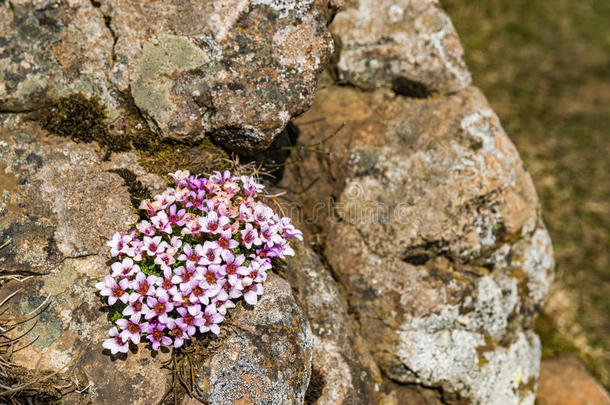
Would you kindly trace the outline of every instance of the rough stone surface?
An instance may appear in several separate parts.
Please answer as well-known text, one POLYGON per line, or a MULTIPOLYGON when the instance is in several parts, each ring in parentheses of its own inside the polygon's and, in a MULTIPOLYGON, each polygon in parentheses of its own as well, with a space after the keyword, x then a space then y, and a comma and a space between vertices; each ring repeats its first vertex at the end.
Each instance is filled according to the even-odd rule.
POLYGON ((306 317, 301 308, 296 302, 289 284, 277 275, 271 273, 265 285, 265 293, 255 307, 247 308, 241 305, 232 312, 230 331, 222 342, 204 362, 200 368, 197 383, 198 398, 205 403, 216 404, 302 404, 310 380, 313 336, 306 317))
POLYGON ((230 149, 246 153, 267 148, 291 118, 305 111, 313 101, 318 78, 334 48, 326 24, 334 8, 323 0, 292 2, 266 0, 196 1, 71 0, 61 1, 45 1, 2 2, 0 9, 0 111, 22 111, 36 109, 46 100, 81 92, 89 96, 98 96, 108 109, 113 121, 130 110, 126 99, 131 96, 153 130, 163 137, 178 139, 200 139, 208 133, 230 149))
POLYGON ((340 39, 341 46, 337 66, 337 72, 340 79, 367 89, 392 86, 398 91, 416 97, 421 97, 422 93, 433 91, 448 93, 459 91, 470 84, 471 78, 463 58, 463 51, 456 32, 449 18, 443 10, 437 0, 354 0, 347 2, 345 9, 337 15, 331 27, 332 32, 340 39))
POLYGON ((103 15, 89 0, 53 1, 8 1, 0 3, 0 111, 19 111, 37 109, 46 98, 60 97, 76 92, 81 92, 91 95, 96 94, 111 104, 113 98, 106 75, 112 63, 112 47, 113 41, 110 31, 105 27, 103 15))
MULTIPOLYGON (((24 122, 18 114, 0 116, 0 183, 2 194, 0 202, 0 260, 2 264, 0 291, 0 301, 16 292, 3 309, 5 317, 16 318, 35 311, 46 302, 39 316, 23 324, 13 333, 20 334, 32 328, 20 343, 24 348, 13 355, 12 361, 28 369, 60 371, 73 376, 87 389, 82 396, 73 392, 64 403, 77 403, 81 400, 104 404, 120 402, 139 404, 158 403, 168 389, 170 374, 161 365, 170 358, 168 349, 155 354, 143 343, 126 355, 111 356, 101 345, 110 327, 108 308, 94 286, 108 271, 109 254, 106 242, 114 232, 128 230, 137 219, 128 190, 120 176, 109 170, 128 168, 153 191, 165 186, 161 178, 145 172, 137 163, 137 155, 131 152, 113 154, 110 161, 101 161, 102 152, 94 143, 84 144, 49 135, 34 122, 24 122), (12 274, 19 277, 11 281, 5 277, 12 274)), ((311 373, 313 336, 306 316, 298 304, 288 283, 272 273, 265 285, 265 293, 256 306, 245 308, 242 303, 231 314, 231 319, 222 325, 223 337, 200 367, 196 390, 202 399, 211 403, 303 403, 311 373)))
POLYGON ((20 326, 16 334, 34 328, 21 341, 22 345, 31 344, 13 355, 14 362, 27 368, 73 373, 83 386, 90 385, 83 395, 87 395, 96 403, 115 403, 119 401, 142 404, 156 403, 166 391, 167 372, 161 369, 161 361, 167 359, 166 353, 152 358, 149 350, 142 348, 126 357, 112 359, 101 347, 110 326, 107 313, 94 285, 104 275, 108 273, 106 240, 116 231, 125 231, 137 219, 127 189, 118 175, 108 172, 93 144, 80 144, 47 135, 36 124, 22 122, 18 116, 3 116, 0 132, 0 167, 3 179, 0 223, 2 275, 13 274, 23 276, 38 274, 23 281, 11 280, 0 287, 1 299, 17 292, 8 302, 6 316, 17 317, 32 312, 48 298, 48 305, 38 317, 20 326))
POLYGON ((533 404, 541 343, 529 328, 547 293, 552 277, 553 260, 550 239, 539 217, 539 206, 533 186, 513 146, 504 133, 497 118, 478 90, 470 88, 452 96, 440 96, 419 100, 397 96, 386 90, 366 94, 353 89, 336 87, 322 90, 311 111, 301 117, 301 143, 315 147, 318 153, 300 152, 284 180, 287 187, 301 193, 306 222, 313 222, 330 265, 344 287, 360 324, 360 331, 381 370, 394 381, 439 388, 445 401, 490 404, 533 404), (336 135, 328 137, 345 121, 346 125, 336 135))
POLYGON ((297 243, 296 248, 296 255, 287 261, 286 276, 299 300, 302 304, 310 322, 313 334, 313 357, 312 366, 322 377, 322 388, 316 401, 318 405, 329 404, 366 404, 379 402, 380 397, 381 375, 375 363, 360 336, 356 333, 353 321, 348 313, 347 305, 331 275, 313 251, 303 243, 297 243))
POLYGON ((587 371, 581 362, 576 358, 569 356, 563 356, 542 361, 540 369, 540 376, 536 401, 540 405, 610 405, 610 396, 606 390, 587 371))

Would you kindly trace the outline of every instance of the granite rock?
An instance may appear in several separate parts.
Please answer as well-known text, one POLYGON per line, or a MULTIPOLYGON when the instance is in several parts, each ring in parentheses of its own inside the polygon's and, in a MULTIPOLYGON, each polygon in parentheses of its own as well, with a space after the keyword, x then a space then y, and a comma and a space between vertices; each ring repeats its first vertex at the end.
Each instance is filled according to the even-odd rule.
POLYGON ((332 32, 340 41, 340 52, 336 66, 339 79, 366 89, 389 87, 402 94, 420 98, 431 92, 452 93, 463 89, 470 84, 471 78, 464 61, 463 50, 456 32, 449 18, 437 0, 354 0, 347 2, 345 8, 336 17, 331 27, 332 32))
POLYGON ((310 147, 300 149, 283 183, 301 196, 305 225, 310 224, 334 273, 343 286, 360 325, 359 331, 381 370, 393 381, 441 389, 444 400, 453 403, 502 404, 533 403, 540 356, 540 342, 530 327, 546 296, 553 276, 552 244, 539 216, 539 204, 531 181, 517 153, 482 94, 472 87, 455 95, 430 97, 422 100, 398 96, 385 89, 366 94, 343 86, 322 90, 312 109, 295 123, 302 122, 300 142, 310 147))

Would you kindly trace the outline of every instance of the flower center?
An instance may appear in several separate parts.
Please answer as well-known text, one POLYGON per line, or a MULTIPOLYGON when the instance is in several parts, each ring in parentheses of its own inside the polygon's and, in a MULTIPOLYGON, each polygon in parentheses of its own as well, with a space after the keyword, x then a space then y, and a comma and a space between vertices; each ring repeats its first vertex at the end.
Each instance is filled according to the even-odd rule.
POLYGON ((119 286, 117 286, 112 289, 112 293, 114 297, 120 297, 124 294, 124 290, 119 286))
POLYGON ((157 303, 154 307, 154 311, 159 315, 163 314, 166 310, 166 306, 165 304, 161 302, 157 302, 157 303))
POLYGON ((217 280, 216 276, 214 273, 208 272, 207 274, 206 272, 205 278, 208 284, 212 284, 216 282, 217 280))
POLYGON ((194 323, 194 317, 192 315, 188 314, 183 317, 184 322, 188 325, 193 325, 194 323))
POLYGON ((154 339, 157 341, 161 340, 162 336, 163 338, 163 333, 160 331, 155 329, 152 334, 154 339))
POLYGON ((223 238, 218 240, 218 244, 221 248, 226 249, 230 248, 229 247, 229 241, 223 238))
POLYGON ((173 286, 173 282, 172 284, 171 279, 164 279, 162 284, 162 288, 166 290, 168 290, 172 288, 173 286))
POLYGON ((218 227, 218 224, 214 222, 212 222, 208 224, 208 226, 211 231, 215 231, 218 227))
POLYGON ((214 252, 210 250, 206 254, 207 259, 211 262, 214 261, 215 257, 215 256, 214 252))
POLYGON ((231 263, 226 266, 226 273, 229 274, 235 274, 236 272, 237 267, 235 263, 231 263))
POLYGON ((149 290, 149 285, 146 281, 139 284, 137 291, 140 295, 146 295, 146 294, 149 290))
POLYGON ((192 290, 192 294, 198 297, 204 294, 204 290, 198 286, 192 290))
POLYGON ((136 333, 140 331, 140 326, 132 322, 129 322, 128 327, 127 325, 127 330, 133 334, 134 333, 136 333))
POLYGON ((182 337, 183 333, 183 331, 179 328, 175 328, 172 330, 172 334, 176 337, 178 338, 182 337))
POLYGON ((206 314, 203 314, 202 317, 203 318, 205 322, 205 326, 208 326, 212 324, 212 320, 210 315, 206 314))

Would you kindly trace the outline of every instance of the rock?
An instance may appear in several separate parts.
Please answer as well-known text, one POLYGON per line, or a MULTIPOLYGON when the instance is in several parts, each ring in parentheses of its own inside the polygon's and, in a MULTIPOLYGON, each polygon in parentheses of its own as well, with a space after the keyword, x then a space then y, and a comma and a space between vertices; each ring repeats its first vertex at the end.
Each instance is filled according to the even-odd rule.
POLYGON ((307 319, 300 306, 296 302, 288 282, 271 273, 265 285, 265 292, 256 306, 249 308, 239 305, 231 315, 231 325, 222 327, 231 329, 220 344, 213 350, 200 367, 196 385, 197 397, 205 403, 218 404, 292 404, 303 403, 311 375, 312 343, 313 338, 307 319))
POLYGON ((288 259, 285 274, 297 297, 302 304, 310 322, 313 334, 313 356, 312 365, 314 372, 319 374, 319 390, 315 396, 312 390, 308 403, 325 404, 360 404, 379 403, 380 396, 381 375, 375 363, 358 333, 355 332, 355 325, 348 312, 347 305, 331 275, 313 251, 303 243, 297 243, 295 249, 296 255, 288 259))
POLYGON ((322 0, 295 2, 264 0, 243 0, 199 2, 191 1, 72 0, 67 2, 45 1, 0 4, 0 111, 28 111, 39 108, 42 102, 79 93, 98 97, 109 111, 109 123, 130 113, 131 96, 151 127, 163 138, 197 140, 209 133, 230 149, 245 153, 265 149, 284 128, 291 118, 304 112, 311 105, 317 86, 317 79, 333 50, 333 43, 326 25, 334 8, 322 0))
POLYGON ((349 303, 359 320, 361 333, 381 370, 394 381, 438 388, 448 403, 506 404, 533 403, 540 356, 540 342, 531 329, 532 322, 547 294, 552 277, 553 260, 551 242, 539 216, 539 203, 530 179, 518 155, 483 96, 472 87, 452 96, 437 96, 421 100, 397 96, 386 90, 366 94, 349 88, 334 87, 321 91, 312 109, 295 123, 301 130, 300 142, 317 150, 313 154, 302 148, 283 182, 285 186, 303 194, 304 224, 313 222, 330 265, 345 289, 349 303), (332 135, 343 121, 346 126, 332 135))
POLYGON ((542 361, 540 369, 540 376, 538 386, 538 391, 536 400, 539 405, 610 405, 610 396, 606 390, 587 372, 585 368, 579 360, 570 356, 563 356, 542 361))
POLYGON ((101 344, 106 338, 110 324, 107 313, 94 285, 108 270, 106 263, 109 257, 105 243, 115 231, 126 231, 137 218, 127 189, 118 175, 108 171, 93 144, 81 144, 48 135, 33 123, 23 123, 17 116, 4 117, 0 135, 0 165, 3 177, 13 177, 9 190, 5 189, 2 203, 0 255, 4 275, 12 273, 16 276, 39 275, 20 282, 14 279, 0 286, 1 300, 16 292, 7 303, 5 317, 17 317, 30 313, 43 305, 40 316, 19 326, 15 333, 19 334, 33 328, 19 343, 24 348, 13 354, 12 361, 26 368, 72 373, 84 384, 80 388, 90 387, 85 392, 95 403, 108 404, 118 401, 142 404, 157 403, 165 392, 168 372, 161 369, 161 364, 168 356, 162 353, 154 358, 143 347, 125 358, 114 359, 104 353, 101 344))
POLYGON ((358 0, 349 2, 346 8, 337 15, 331 27, 333 34, 340 39, 341 46, 337 66, 339 79, 363 88, 393 87, 400 94, 420 98, 425 97, 429 92, 452 93, 463 89, 470 84, 471 78, 463 57, 463 51, 456 32, 450 20, 437 0, 358 0))
POLYGON ((322 2, 244 1, 198 3, 189 1, 179 3, 150 1, 139 3, 112 0, 104 3, 112 20, 112 26, 117 34, 117 62, 114 69, 130 79, 116 82, 120 89, 130 84, 132 94, 137 105, 162 136, 175 138, 196 137, 210 132, 222 144, 235 151, 248 152, 265 149, 283 129, 291 118, 305 111, 313 100, 318 76, 332 51, 332 41, 326 29, 326 18, 322 2), (163 34, 169 28, 175 35, 163 34), (160 33, 151 37, 152 32, 160 33))
POLYGON ((103 15, 87 0, 73 0, 68 2, 46 1, 1 2, 0 7, 0 98, 0 111, 20 111, 37 109, 44 99, 64 96, 76 92, 99 95, 109 102, 112 98, 111 91, 106 75, 112 63, 112 36, 105 26, 103 15))
MULTIPOLYGON (((29 370, 38 369, 73 376, 85 390, 83 394, 73 393, 63 399, 65 404, 89 400, 104 405, 119 401, 137 404, 159 403, 170 386, 170 372, 161 366, 171 358, 168 350, 154 353, 144 344, 132 348, 128 355, 110 356, 101 346, 111 326, 107 307, 94 286, 108 271, 109 252, 106 242, 114 232, 126 232, 137 219, 130 192, 136 179, 153 191, 165 186, 162 179, 147 172, 137 164, 137 155, 131 152, 113 154, 111 160, 101 161, 101 151, 95 143, 84 144, 49 135, 34 122, 23 122, 19 115, 11 114, 0 117, 0 168, 3 191, 0 203, 0 259, 3 267, 0 288, 0 301, 14 294, 3 307, 3 317, 17 319, 27 314, 40 314, 16 328, 15 336, 26 332, 11 360, 29 370), (7 275, 14 275, 16 279, 6 280, 7 275)), ((196 389, 200 399, 214 403, 230 403, 234 400, 250 403, 302 403, 310 380, 313 336, 308 321, 286 281, 271 273, 265 287, 265 293, 255 307, 245 308, 241 303, 231 314, 230 320, 222 325, 223 339, 216 340, 200 365, 196 389)))

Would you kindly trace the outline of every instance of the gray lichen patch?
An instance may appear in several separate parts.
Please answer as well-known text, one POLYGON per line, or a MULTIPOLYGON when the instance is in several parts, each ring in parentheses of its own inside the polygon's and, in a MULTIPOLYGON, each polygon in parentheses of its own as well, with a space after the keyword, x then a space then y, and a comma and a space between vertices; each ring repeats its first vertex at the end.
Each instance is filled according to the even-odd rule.
POLYGON ((186 37, 167 34, 160 34, 143 44, 143 50, 131 86, 131 93, 137 106, 149 120, 149 124, 154 128, 158 128, 161 134, 171 134, 178 138, 201 135, 202 129, 202 114, 205 110, 196 105, 191 96, 181 101, 176 99, 173 93, 176 87, 181 85, 175 81, 182 73, 198 69, 202 71, 206 70, 206 66, 211 60, 210 56, 190 39, 186 37))

